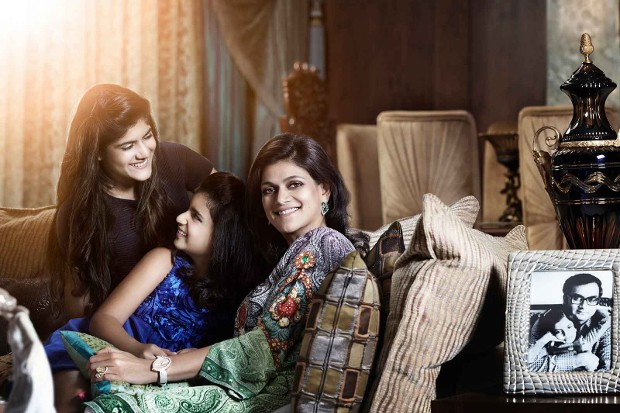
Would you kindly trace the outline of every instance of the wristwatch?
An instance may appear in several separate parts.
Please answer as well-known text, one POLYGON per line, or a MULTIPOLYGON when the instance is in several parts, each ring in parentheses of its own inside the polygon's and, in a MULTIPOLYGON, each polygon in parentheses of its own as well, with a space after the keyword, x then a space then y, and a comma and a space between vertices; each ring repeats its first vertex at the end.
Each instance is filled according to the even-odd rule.
POLYGON ((167 384, 167 369, 171 366, 172 362, 170 358, 166 356, 162 356, 158 355, 151 365, 151 370, 157 372, 159 377, 157 382, 161 385, 167 384))

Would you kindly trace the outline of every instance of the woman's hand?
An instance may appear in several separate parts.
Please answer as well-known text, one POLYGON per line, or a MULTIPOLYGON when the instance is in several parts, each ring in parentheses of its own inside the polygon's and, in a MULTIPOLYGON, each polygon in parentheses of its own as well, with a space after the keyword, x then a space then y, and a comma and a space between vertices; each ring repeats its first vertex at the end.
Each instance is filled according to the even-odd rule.
POLYGON ((88 366, 90 378, 92 382, 97 382, 105 380, 116 380, 125 381, 131 384, 146 384, 158 382, 158 373, 151 371, 152 360, 139 358, 129 353, 114 348, 106 347, 90 357, 88 366), (97 377, 97 368, 101 368, 99 372, 106 372, 97 377))
POLYGON ((543 336, 538 339, 530 348, 528 351, 528 362, 532 363, 538 359, 542 355, 541 352, 544 348, 546 350, 545 354, 549 354, 549 349, 552 345, 557 339, 551 332, 546 332, 543 336))
POLYGON ((542 347, 545 346, 548 348, 550 347, 560 345, 564 343, 560 339, 559 341, 557 337, 550 332, 546 332, 538 341, 537 344, 542 347))
POLYGON ((171 351, 167 349, 161 348, 154 344, 150 344, 141 344, 135 352, 131 352, 137 357, 153 360, 158 356, 164 355, 168 356, 176 354, 176 352, 171 351))

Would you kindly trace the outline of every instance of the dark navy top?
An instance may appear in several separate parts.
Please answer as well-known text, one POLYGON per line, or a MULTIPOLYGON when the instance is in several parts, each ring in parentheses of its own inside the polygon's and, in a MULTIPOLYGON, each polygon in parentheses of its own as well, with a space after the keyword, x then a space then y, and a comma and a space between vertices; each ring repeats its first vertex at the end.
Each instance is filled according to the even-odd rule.
MULTIPOLYGON (((157 160, 159 173, 167 195, 172 203, 171 208, 163 219, 171 223, 171 228, 177 228, 173 224, 176 216, 188 209, 189 205, 188 191, 193 192, 204 179, 211 173, 214 165, 206 158, 183 145, 171 142, 160 142, 160 152, 157 160)), ((135 200, 120 199, 106 194, 106 202, 115 218, 115 222, 109 234, 111 258, 109 262, 113 288, 125 277, 150 248, 142 244, 141 237, 143 230, 140 220, 136 220, 136 210, 139 202, 135 200)), ((69 208, 65 203, 59 206, 56 227, 60 246, 63 251, 67 251, 69 240, 69 208)), ((172 242, 174 233, 166 234, 172 242)))

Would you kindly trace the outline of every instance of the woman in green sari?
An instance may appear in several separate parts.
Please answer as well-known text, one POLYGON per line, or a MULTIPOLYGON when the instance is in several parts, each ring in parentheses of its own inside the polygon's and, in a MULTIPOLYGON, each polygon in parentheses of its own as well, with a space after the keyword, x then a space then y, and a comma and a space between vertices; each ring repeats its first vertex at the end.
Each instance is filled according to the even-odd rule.
POLYGON ((269 276, 244 299, 237 312, 235 337, 205 348, 184 350, 175 355, 148 360, 115 349, 105 348, 90 358, 90 372, 92 381, 121 380, 134 384, 158 383, 192 380, 193 387, 163 387, 160 391, 137 394, 118 393, 99 396, 86 405, 96 412, 134 412, 147 411, 170 412, 270 412, 289 403, 295 364, 298 357, 309 303, 324 279, 354 247, 345 234, 348 222, 346 211, 349 198, 341 176, 319 144, 309 138, 283 133, 269 140, 259 152, 250 170, 247 186, 247 210, 249 226, 257 247, 269 263, 276 266, 269 276))

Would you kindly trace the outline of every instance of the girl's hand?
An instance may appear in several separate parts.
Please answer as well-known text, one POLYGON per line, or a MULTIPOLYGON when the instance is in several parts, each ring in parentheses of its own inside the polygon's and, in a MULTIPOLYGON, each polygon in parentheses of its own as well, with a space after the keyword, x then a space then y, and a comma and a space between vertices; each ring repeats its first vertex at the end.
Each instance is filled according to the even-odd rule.
POLYGON ((182 354, 191 352, 197 350, 196 348, 184 348, 186 349, 182 349, 178 351, 178 354, 182 354))
POLYGON ((104 380, 117 381, 115 380, 125 381, 131 384, 146 384, 158 382, 158 373, 151 371, 152 360, 139 358, 129 353, 114 348, 106 347, 90 357, 87 367, 89 371, 90 378, 92 382, 99 382, 104 380), (98 374, 97 368, 101 374, 98 374))
POLYGON ((176 354, 176 352, 171 351, 167 349, 161 348, 154 344, 141 344, 137 351, 132 353, 137 357, 153 360, 158 356, 164 355, 168 356, 176 354))
POLYGON ((555 335, 554 336, 551 332, 547 332, 539 339, 539 343, 543 345, 547 345, 549 343, 559 342, 559 341, 555 335))

